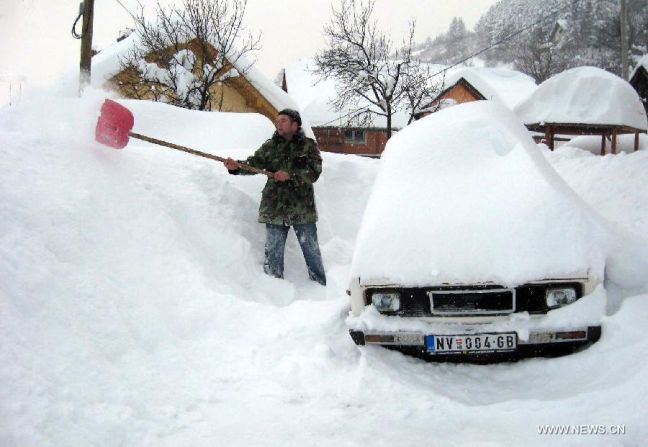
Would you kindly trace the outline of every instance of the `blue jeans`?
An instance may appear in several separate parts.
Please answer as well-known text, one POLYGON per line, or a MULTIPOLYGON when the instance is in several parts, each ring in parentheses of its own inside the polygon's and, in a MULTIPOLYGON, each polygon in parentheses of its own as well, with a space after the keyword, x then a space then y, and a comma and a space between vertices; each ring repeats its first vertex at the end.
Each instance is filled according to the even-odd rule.
MULTIPOLYGON (((317 236, 317 230, 316 226, 313 222, 312 224, 298 224, 292 225, 301 248, 307 266, 310 279, 326 286, 326 278, 317 236)), ((283 279, 285 243, 290 227, 282 225, 266 224, 266 236, 265 251, 264 272, 268 275, 283 279)))

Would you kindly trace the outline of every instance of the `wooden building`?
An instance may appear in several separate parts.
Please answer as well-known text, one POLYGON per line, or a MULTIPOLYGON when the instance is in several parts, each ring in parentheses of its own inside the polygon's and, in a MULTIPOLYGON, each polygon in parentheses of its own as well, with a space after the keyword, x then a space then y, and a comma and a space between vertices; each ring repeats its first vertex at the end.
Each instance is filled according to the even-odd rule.
POLYGON ((457 81, 442 91, 432 103, 431 106, 434 107, 438 106, 445 100, 451 99, 457 104, 487 99, 482 93, 467 80, 463 77, 460 77, 457 81))
POLYGON ((648 114, 648 55, 645 55, 631 74, 629 82, 638 94, 643 104, 647 114, 648 114))
MULTIPOLYGON (((335 153, 352 154, 377 157, 383 152, 387 141, 387 132, 385 119, 377 116, 373 124, 362 126, 349 126, 345 121, 345 117, 350 114, 351 110, 336 110, 331 103, 336 93, 333 79, 321 80, 314 74, 314 62, 310 60, 302 60, 286 68, 283 73, 282 80, 282 88, 299 104, 302 117, 309 121, 317 140, 320 150, 335 153)), ((392 115, 392 134, 406 125, 408 116, 403 112, 392 115)))
POLYGON ((379 156, 384 150, 387 140, 387 134, 386 129, 379 129, 367 127, 362 128, 325 126, 313 127, 313 131, 316 137, 320 149, 329 152, 373 156, 379 156))
POLYGON ((511 110, 520 102, 533 93, 537 86, 532 78, 520 72, 500 68, 478 67, 461 67, 457 69, 452 69, 447 72, 444 82, 445 87, 432 102, 420 109, 414 118, 418 119, 428 114, 456 104, 481 100, 496 100, 511 110))
MULTIPOLYGON (((233 68, 237 70, 239 74, 228 79, 227 82, 218 84, 211 87, 212 102, 218 101, 218 104, 211 103, 211 109, 226 112, 260 113, 274 122, 276 118, 278 111, 284 108, 296 108, 296 104, 292 100, 282 89, 267 78, 256 68, 242 61, 238 64, 244 67, 236 67, 226 60, 221 72, 225 73, 233 68)), ((123 69, 119 60, 126 55, 134 43, 134 34, 116 43, 106 51, 102 51, 93 57, 92 76, 93 84, 116 91, 123 97, 134 99, 154 100, 159 99, 159 90, 155 83, 142 82, 137 71, 133 69, 123 69)), ((163 62, 165 55, 150 55, 146 57, 147 62, 163 62)), ((186 48, 190 49, 196 43, 192 41, 186 44, 186 48)), ((305 130, 308 135, 313 135, 308 126, 305 130)), ((214 55, 216 50, 211 46, 214 55)))

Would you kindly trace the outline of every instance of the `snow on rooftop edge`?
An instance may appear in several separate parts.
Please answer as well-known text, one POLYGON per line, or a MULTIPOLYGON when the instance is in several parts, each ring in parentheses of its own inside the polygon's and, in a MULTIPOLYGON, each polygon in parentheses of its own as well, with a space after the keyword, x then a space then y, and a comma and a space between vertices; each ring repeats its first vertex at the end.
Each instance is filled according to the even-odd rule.
POLYGON ((443 282, 460 282, 491 281, 510 285, 560 275, 589 272, 602 279, 605 260, 606 237, 599 219, 550 166, 515 115, 503 106, 491 101, 477 101, 448 108, 417 121, 397 134, 388 142, 358 236, 352 267, 352 277, 360 277, 362 282, 386 280, 392 283, 419 285, 443 282))
POLYGON ((613 74, 595 67, 585 66, 570 69, 554 76, 543 82, 530 97, 516 106, 514 110, 525 124, 548 123, 576 123, 581 124, 626 126, 645 131, 648 126, 645 110, 637 93, 628 82, 613 74))
POLYGON ((445 81, 445 88, 451 87, 463 78, 479 91, 486 99, 499 101, 510 109, 512 109, 518 104, 527 98, 536 90, 537 86, 535 80, 531 77, 518 71, 501 68, 479 67, 464 67, 452 70, 449 70, 445 81))
POLYGON ((638 61, 636 65, 630 74, 628 78, 630 81, 635 74, 639 69, 641 67, 643 67, 647 72, 648 70, 648 54, 644 54, 638 61))

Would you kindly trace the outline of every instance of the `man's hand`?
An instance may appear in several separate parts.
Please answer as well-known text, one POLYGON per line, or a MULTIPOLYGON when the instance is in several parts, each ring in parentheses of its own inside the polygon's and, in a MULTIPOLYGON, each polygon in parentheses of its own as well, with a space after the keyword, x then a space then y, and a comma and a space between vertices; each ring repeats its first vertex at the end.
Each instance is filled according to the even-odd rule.
POLYGON ((234 171, 240 168, 237 162, 231 158, 227 158, 223 163, 226 168, 230 171, 234 171))
POLYGON ((280 170, 274 173, 274 180, 277 181, 282 182, 287 180, 290 179, 290 175, 286 172, 282 170, 280 170))

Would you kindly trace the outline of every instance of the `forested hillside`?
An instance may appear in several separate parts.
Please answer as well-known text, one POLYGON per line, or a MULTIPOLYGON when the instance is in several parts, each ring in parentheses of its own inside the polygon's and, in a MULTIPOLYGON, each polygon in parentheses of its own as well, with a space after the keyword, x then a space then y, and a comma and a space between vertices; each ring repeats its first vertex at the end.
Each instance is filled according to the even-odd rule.
MULTIPOLYGON (((461 18, 455 18, 446 33, 433 39, 429 39, 418 48, 422 58, 427 61, 447 64, 454 63, 485 48, 493 47, 479 55, 488 65, 511 64, 514 68, 532 76, 540 82, 557 73, 574 66, 593 65, 621 75, 621 51, 620 0, 547 0, 540 2, 536 0, 500 0, 481 17, 473 31, 468 31, 461 18), (514 33, 512 38, 505 40, 514 33)), ((648 51, 648 6, 645 0, 627 0, 627 34, 630 65, 648 51)))

